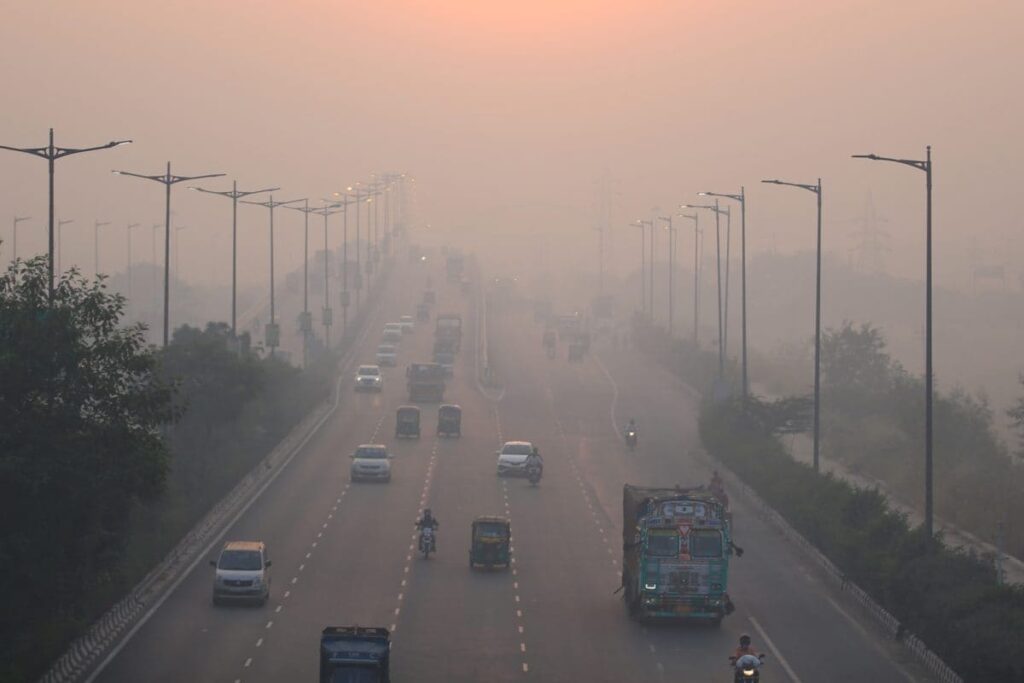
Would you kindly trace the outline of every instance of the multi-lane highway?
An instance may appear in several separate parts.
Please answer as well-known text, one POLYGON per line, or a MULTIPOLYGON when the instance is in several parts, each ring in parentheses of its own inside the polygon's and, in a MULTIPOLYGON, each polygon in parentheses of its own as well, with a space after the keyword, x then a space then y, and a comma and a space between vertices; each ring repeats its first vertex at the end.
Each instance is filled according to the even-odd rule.
MULTIPOLYGON (((622 483, 668 485, 706 482, 709 471, 688 453, 697 446, 695 397, 641 357, 600 348, 582 363, 568 364, 563 345, 556 360, 542 354, 540 328, 521 310, 491 314, 492 349, 506 392, 494 402, 478 391, 474 371, 473 300, 434 271, 439 310, 463 312, 467 336, 445 398, 464 407, 462 438, 435 437, 436 405, 423 406, 423 437, 413 441, 394 439, 395 408, 406 402, 404 366, 430 357, 432 325, 422 326, 402 342, 398 367, 385 369, 385 387, 381 394, 354 394, 346 376, 339 410, 224 537, 266 541, 273 564, 272 597, 265 607, 211 607, 212 568, 201 562, 98 675, 100 681, 316 681, 318 636, 325 624, 383 625, 393 629, 393 681, 730 681, 726 657, 744 631, 769 655, 763 681, 902 681, 916 675, 895 647, 878 639, 825 585, 810 562, 740 503, 736 510, 737 542, 747 553, 734 561, 731 593, 738 609, 719 628, 642 626, 629 620, 618 595, 622 483), (512 518, 514 563, 509 571, 477 572, 468 568, 469 523, 480 514, 501 514, 512 518), (532 440, 545 455, 545 478, 539 487, 495 477, 496 447, 510 438, 532 440), (395 456, 390 484, 349 483, 349 457, 356 444, 386 442, 395 456), (414 554, 414 520, 425 505, 439 518, 438 553, 426 561, 414 554), (613 425, 635 416, 641 439, 636 453, 626 453, 613 425)), ((395 274, 352 361, 371 361, 382 324, 415 310, 428 272, 414 269, 395 274)))

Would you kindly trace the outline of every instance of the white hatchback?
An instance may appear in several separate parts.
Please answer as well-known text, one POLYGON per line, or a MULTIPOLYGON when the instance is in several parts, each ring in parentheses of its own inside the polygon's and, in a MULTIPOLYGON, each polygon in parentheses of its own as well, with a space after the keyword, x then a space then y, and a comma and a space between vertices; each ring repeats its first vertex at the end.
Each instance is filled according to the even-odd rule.
POLYGON ((397 342, 401 341, 403 334, 401 323, 397 322, 390 322, 385 325, 381 339, 385 342, 397 342))
POLYGON ((364 480, 389 482, 391 478, 391 456, 383 444, 364 444, 359 446, 352 456, 352 462, 350 470, 350 477, 352 481, 359 481, 364 480))
POLYGON ((381 392, 383 380, 379 365, 360 365, 356 374, 354 387, 356 391, 368 391, 381 392))

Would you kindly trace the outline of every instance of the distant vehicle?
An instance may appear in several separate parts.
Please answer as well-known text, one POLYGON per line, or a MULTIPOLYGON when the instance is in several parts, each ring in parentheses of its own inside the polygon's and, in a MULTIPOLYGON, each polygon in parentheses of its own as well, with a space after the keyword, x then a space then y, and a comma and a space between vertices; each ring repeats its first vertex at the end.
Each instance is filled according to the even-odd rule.
POLYGON ((438 419, 436 432, 438 436, 450 437, 452 436, 461 437, 461 420, 462 410, 460 406, 453 404, 446 404, 440 406, 438 410, 438 419))
POLYGON ((625 601, 631 616, 639 620, 652 619, 696 620, 719 624, 722 618, 734 610, 727 592, 729 558, 733 550, 730 529, 721 504, 707 488, 652 488, 627 485, 623 488, 623 540, 622 583, 625 601))
POLYGON ((576 338, 579 333, 583 331, 583 321, 581 317, 577 312, 572 314, 560 315, 555 318, 554 324, 557 331, 559 340, 572 340, 576 338))
POLYGON ((423 303, 430 305, 436 303, 436 293, 434 290, 428 289, 423 292, 423 303))
POLYGON ((391 642, 389 629, 381 627, 331 626, 323 629, 320 642, 319 683, 391 683, 389 664, 391 642))
POLYGON ((391 478, 391 457, 384 444, 364 444, 357 447, 351 458, 350 475, 351 481, 380 481, 389 482, 391 478))
POLYGON ((449 282, 458 282, 461 280, 464 268, 464 259, 463 254, 449 250, 446 260, 446 266, 447 278, 449 282))
POLYGON ((445 372, 443 367, 435 363, 413 363, 406 370, 408 392, 410 401, 441 402, 443 398, 445 387, 445 372))
POLYGON ((453 376, 458 346, 458 339, 451 337, 442 337, 436 339, 434 344, 433 357, 434 362, 442 366, 447 376, 453 376))
POLYGON ((409 315, 404 315, 400 317, 399 324, 403 333, 411 333, 414 331, 415 327, 413 316, 409 315))
POLYGON ((396 424, 395 437, 400 438, 404 437, 415 438, 420 438, 420 408, 413 406, 400 406, 396 412, 396 424))
POLYGON ((525 441, 507 441, 497 453, 498 457, 497 470, 498 476, 506 476, 511 475, 526 476, 525 466, 527 458, 533 451, 533 447, 532 443, 525 441))
POLYGON ((379 392, 382 390, 383 380, 379 365, 360 365, 357 371, 355 379, 355 391, 370 391, 379 392))
POLYGON ((430 319, 430 309, 429 305, 425 303, 417 304, 417 313, 416 317, 418 322, 428 322, 430 319))
POLYGON ((436 316, 435 321, 435 340, 449 339, 454 341, 454 351, 458 352, 461 346, 462 332, 462 319, 460 314, 454 313, 441 313, 436 316))
POLYGON ((511 565, 511 536, 510 523, 507 518, 495 516, 481 516, 474 519, 471 528, 471 543, 469 553, 469 567, 482 566, 489 569, 497 566, 507 568, 511 565))
POLYGON ((376 353, 376 357, 378 365, 383 366, 395 366, 397 362, 397 347, 393 344, 387 343, 383 343, 378 346, 376 353))
POLYGON ((268 559, 265 543, 258 541, 232 541, 225 544, 217 560, 211 560, 209 564, 215 568, 215 573, 212 598, 213 605, 218 605, 228 601, 255 601, 262 605, 267 602, 270 592, 270 567, 272 562, 268 559))
POLYGON ((383 330, 381 340, 387 342, 400 342, 403 336, 402 325, 398 322, 391 322, 386 324, 383 330))

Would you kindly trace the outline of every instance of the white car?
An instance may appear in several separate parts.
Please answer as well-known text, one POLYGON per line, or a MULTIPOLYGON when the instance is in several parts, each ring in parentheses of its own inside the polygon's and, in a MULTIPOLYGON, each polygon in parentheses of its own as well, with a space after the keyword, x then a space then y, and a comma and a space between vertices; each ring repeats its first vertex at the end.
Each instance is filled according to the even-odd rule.
POLYGON ((232 541, 225 544, 217 560, 209 561, 215 570, 212 599, 213 604, 217 605, 227 601, 254 601, 264 605, 270 596, 270 571, 271 561, 268 559, 265 544, 258 541, 232 541))
POLYGON ((383 381, 379 365, 360 365, 357 371, 355 379, 355 391, 370 391, 381 392, 383 381))
POLYGON ((401 329, 403 333, 410 333, 414 332, 415 327, 414 320, 413 316, 409 315, 404 315, 400 317, 400 323, 401 329))
POLYGON ((382 341, 387 342, 397 342, 401 341, 403 334, 401 323, 397 322, 392 322, 385 325, 382 335, 382 341))
POLYGON ((383 343, 378 346, 376 353, 377 362, 379 366, 395 366, 397 362, 397 348, 395 345, 387 343, 383 343))
POLYGON ((352 461, 350 472, 350 477, 352 481, 368 480, 389 482, 391 478, 391 456, 387 451, 386 446, 382 444, 364 444, 359 446, 351 457, 352 461))
POLYGON ((520 475, 525 476, 525 465, 527 458, 533 451, 533 446, 531 442, 523 441, 510 441, 505 443, 501 449, 497 452, 498 457, 497 470, 498 476, 513 475, 520 475))

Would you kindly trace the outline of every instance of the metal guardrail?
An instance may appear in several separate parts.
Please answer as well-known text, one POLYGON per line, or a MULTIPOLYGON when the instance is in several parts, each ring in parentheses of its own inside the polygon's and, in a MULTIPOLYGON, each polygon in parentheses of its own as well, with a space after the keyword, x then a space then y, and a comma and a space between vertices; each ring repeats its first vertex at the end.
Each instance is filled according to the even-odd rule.
POLYGON ((786 519, 760 497, 757 493, 723 463, 701 449, 699 451, 728 481, 731 488, 739 490, 748 501, 789 540, 799 546, 820 565, 841 591, 855 602, 891 638, 899 641, 940 683, 963 683, 963 679, 934 653, 915 635, 903 629, 898 619, 873 600, 868 593, 853 582, 815 546, 789 524, 786 519))
MULTIPOLYGON (((64 653, 39 680, 43 683, 71 683, 82 680, 92 681, 104 655, 116 654, 118 647, 147 612, 155 611, 175 587, 223 535, 230 524, 248 508, 261 490, 270 484, 338 406, 342 376, 338 377, 333 397, 308 415, 268 454, 251 469, 178 543, 129 593, 95 621, 83 635, 74 640, 64 653)), ((358 345, 354 338, 338 366, 343 369, 351 360, 353 351, 358 345)), ((367 318, 378 302, 374 302, 360 313, 367 318)))

